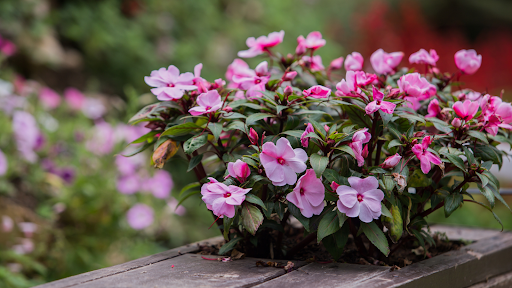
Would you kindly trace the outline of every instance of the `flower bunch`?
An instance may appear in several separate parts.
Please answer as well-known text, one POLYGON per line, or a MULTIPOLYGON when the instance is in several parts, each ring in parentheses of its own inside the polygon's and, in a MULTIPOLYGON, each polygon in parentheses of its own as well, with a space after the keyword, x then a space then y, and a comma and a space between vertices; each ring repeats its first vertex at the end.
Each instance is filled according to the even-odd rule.
MULTIPOLYGON (((317 236, 336 259, 351 233, 361 254, 367 254, 363 241, 368 241, 387 257, 391 246, 415 236, 422 243, 433 243, 431 236, 423 230, 428 214, 443 207, 447 217, 466 202, 472 202, 492 210, 497 199, 506 205, 499 193, 499 181, 488 171, 493 164, 501 165, 503 153, 495 147, 502 142, 512 143, 508 133, 512 128, 512 106, 500 97, 461 88, 458 80, 462 75, 475 73, 481 65, 481 57, 473 50, 462 50, 455 53, 455 62, 460 71, 441 73, 436 67, 439 58, 435 50, 421 50, 409 56, 410 65, 420 64, 421 69, 399 68, 405 54, 401 52, 388 53, 380 48, 370 56, 371 69, 363 71, 364 57, 356 51, 345 57, 345 78, 334 72, 343 68, 343 57, 334 59, 326 69, 320 56, 313 54, 327 43, 319 31, 298 37, 295 53, 282 55, 273 49, 284 40, 284 31, 246 40, 249 49, 238 53, 239 57, 248 58, 262 55, 268 58, 252 69, 243 59, 235 59, 226 71, 226 81, 220 79, 210 82, 200 77, 198 65, 193 73, 182 73, 174 66, 153 71, 146 81, 160 102, 147 106, 131 119, 131 123, 144 123, 153 130, 137 140, 154 149, 153 162, 159 168, 178 150, 182 150, 199 182, 182 191, 184 199, 200 194, 207 208, 211 210, 228 243, 221 252, 227 252, 242 238, 250 238, 239 245, 257 245, 258 234, 270 229, 282 230, 292 216, 301 222, 307 233, 317 236), (471 183, 475 183, 488 200, 488 204, 474 202, 466 191, 471 183)), ((290 254, 297 250, 292 247, 287 247, 290 254)))

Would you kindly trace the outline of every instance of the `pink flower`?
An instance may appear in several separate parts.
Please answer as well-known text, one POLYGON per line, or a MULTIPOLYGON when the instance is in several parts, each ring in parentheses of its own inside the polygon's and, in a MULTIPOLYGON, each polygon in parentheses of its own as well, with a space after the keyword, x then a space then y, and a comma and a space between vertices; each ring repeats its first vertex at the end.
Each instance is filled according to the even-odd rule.
POLYGON ((183 216, 186 212, 186 208, 183 206, 182 205, 178 206, 176 205, 179 203, 175 198, 171 197, 170 198, 167 202, 167 204, 171 212, 171 213, 175 214, 179 216, 183 216))
POLYGON ((467 100, 463 102, 459 101, 455 102, 452 108, 458 116, 467 121, 471 120, 475 115, 478 111, 479 105, 477 102, 469 101, 471 100, 467 100))
POLYGON ((267 176, 272 182, 276 186, 292 185, 296 183, 297 179, 296 173, 302 173, 306 168, 306 162, 308 157, 305 151, 299 148, 293 149, 286 138, 280 138, 276 145, 272 142, 268 142, 262 145, 263 150, 260 155, 260 159, 267 176))
POLYGON ((120 193, 129 195, 138 192, 141 188, 141 181, 140 177, 136 174, 131 174, 133 175, 121 175, 121 176, 117 178, 116 184, 116 188, 120 193))
POLYGON ((209 87, 210 87, 210 83, 201 77, 201 71, 203 67, 203 65, 201 62, 194 67, 194 74, 193 85, 197 86, 197 90, 199 93, 203 93, 207 92, 209 87))
POLYGON ((210 182, 203 185, 201 189, 202 199, 207 205, 208 209, 212 210, 215 215, 221 217, 226 216, 229 218, 233 218, 235 214, 235 205, 241 205, 246 198, 245 194, 246 194, 253 188, 243 189, 235 185, 226 186, 225 184, 217 182, 210 182))
POLYGON ((311 137, 306 137, 309 133, 314 132, 314 129, 311 123, 308 123, 306 128, 304 132, 301 136, 301 142, 302 146, 307 148, 309 143, 309 138, 311 137))
POLYGON ((337 188, 336 192, 339 196, 337 203, 338 210, 351 218, 358 217, 362 222, 369 223, 373 221, 373 219, 378 219, 381 214, 381 203, 384 197, 384 193, 379 188, 378 180, 373 175, 366 178, 350 177, 348 179, 350 186, 342 185, 337 188))
POLYGON ((437 90, 435 86, 429 83, 426 78, 422 77, 419 73, 416 72, 403 75, 397 82, 401 92, 405 92, 409 96, 415 97, 419 100, 423 100, 427 99, 436 94, 437 90))
POLYGON ((181 99, 185 90, 194 90, 198 88, 193 83, 194 76, 192 73, 188 72, 180 74, 179 69, 173 65, 171 65, 166 69, 163 67, 158 70, 153 70, 150 75, 144 78, 145 82, 150 86, 155 88, 151 89, 151 92, 156 95, 158 100, 163 101, 168 101, 181 99))
POLYGON ((371 138, 371 134, 367 132, 369 128, 364 128, 354 133, 353 138, 353 142, 349 144, 349 147, 351 147, 353 151, 359 167, 363 166, 364 164, 363 150, 362 144, 367 143, 369 142, 371 138))
POLYGON ((111 153, 113 148, 115 144, 115 131, 113 127, 108 123, 103 121, 99 121, 94 127, 92 136, 86 143, 86 148, 91 152, 99 156, 104 155, 111 153))
POLYGON ((358 87, 363 87, 372 83, 378 78, 375 74, 366 73, 363 71, 347 71, 345 79, 342 79, 336 86, 337 90, 335 94, 340 97, 343 96, 347 96, 360 97, 361 91, 358 87))
POLYGON ((12 42, 0 36, 0 52, 8 57, 13 55, 16 51, 17 50, 16 45, 12 42))
POLYGON ((317 178, 313 169, 307 169, 305 174, 298 179, 297 184, 291 193, 287 194, 286 199, 293 204, 298 207, 303 215, 308 218, 312 217, 314 215, 320 215, 323 210, 324 206, 325 188, 323 185, 321 180, 317 178))
POLYGON ((330 187, 333 191, 334 193, 340 185, 333 181, 330 185, 330 187))
POLYGON ((303 90, 303 95, 306 96, 312 97, 318 99, 324 98, 328 98, 329 97, 331 93, 331 89, 328 88, 320 85, 316 85, 304 91, 303 90))
POLYGON ((83 106, 86 99, 84 95, 78 89, 69 87, 71 88, 67 88, 64 92, 64 96, 65 100, 70 108, 74 110, 80 110, 83 106))
MULTIPOLYGON (((228 67, 228 68, 225 75, 227 80, 229 81, 233 81, 233 78, 238 77, 238 78, 251 77, 255 76, 256 73, 251 69, 250 69, 248 64, 244 61, 240 59, 235 59, 228 67)), ((228 87, 231 88, 238 88, 236 87, 228 87)))
POLYGON ((210 90, 209 92, 203 93, 198 96, 197 101, 198 106, 189 109, 189 113, 195 116, 213 112, 221 108, 222 104, 221 97, 217 90, 210 90))
POLYGON ((29 162, 34 163, 37 159, 37 154, 33 151, 37 148, 41 133, 38 127, 35 119, 29 112, 16 110, 13 114, 12 127, 18 150, 23 157, 29 162))
POLYGON ((440 115, 441 113, 441 111, 438 100, 437 99, 433 99, 429 104, 427 110, 428 114, 425 116, 426 118, 431 117, 436 117, 440 115))
POLYGON ((95 120, 101 118, 106 112, 106 108, 101 100, 97 98, 86 97, 81 109, 82 112, 87 118, 95 120))
MULTIPOLYGON (((322 38, 322 36, 320 32, 316 31, 309 33, 305 39, 302 35, 297 38, 298 45, 303 47, 309 49, 315 50, 322 47, 326 44, 326 40, 322 38)), ((303 53, 299 53, 297 54, 301 54, 303 53)))
POLYGON ((295 71, 291 71, 289 72, 285 72, 285 73, 282 78, 283 81, 291 81, 297 76, 297 72, 295 71))
POLYGON ((454 118, 451 123, 454 128, 459 128, 462 124, 460 118, 454 118))
POLYGON ((26 238, 31 238, 38 228, 38 225, 34 223, 30 222, 19 222, 17 225, 24 234, 26 238))
POLYGON ((161 199, 168 198, 174 186, 173 180, 171 176, 168 171, 162 170, 157 170, 153 176, 153 177, 147 180, 145 188, 152 193, 154 197, 161 199))
POLYGON ((456 95, 459 99, 459 101, 469 100, 476 101, 480 103, 484 95, 478 92, 469 90, 470 91, 457 91, 452 94, 456 95))
POLYGON ((421 144, 415 144, 412 149, 412 150, 418 159, 420 160, 421 168, 424 174, 428 174, 428 173, 431 169, 431 164, 429 163, 433 163, 434 165, 438 165, 442 163, 440 158, 429 151, 427 150, 432 141, 431 136, 427 136, 423 139, 421 144))
POLYGON ((404 52, 394 52, 387 54, 383 49, 379 49, 373 53, 370 58, 370 61, 374 70, 379 74, 389 74, 394 73, 395 69, 400 63, 404 55, 404 52))
POLYGON ((238 159, 236 162, 229 162, 228 165, 227 169, 229 173, 230 176, 235 178, 241 183, 245 182, 251 173, 248 164, 238 159))
POLYGON ((409 60, 410 64, 427 64, 435 67, 437 60, 438 62, 439 58, 435 50, 433 49, 430 50, 430 53, 428 52, 424 49, 420 49, 419 51, 410 55, 409 60))
POLYGON ((8 164, 7 159, 4 153, 0 150, 0 176, 5 175, 6 173, 8 168, 8 164))
POLYGON ((331 62, 328 69, 331 70, 337 70, 341 69, 343 65, 343 61, 344 59, 343 57, 339 57, 331 61, 331 62))
POLYGON ((128 223, 133 229, 140 230, 145 228, 149 226, 153 223, 154 219, 154 212, 152 208, 144 204, 138 203, 129 209, 126 215, 128 223))
POLYGON ((39 96, 39 100, 42 102, 43 106, 47 109, 53 109, 59 106, 61 101, 61 98, 59 94, 58 94, 53 90, 47 87, 45 87, 40 90, 39 96))
POLYGON ((250 128, 250 131, 248 137, 250 141, 253 145, 258 145, 259 136, 258 135, 256 131, 252 128, 250 128))
POLYGON ((364 61, 364 59, 361 54, 357 52, 354 52, 348 55, 347 56, 345 62, 345 70, 350 71, 357 71, 362 70, 364 61))
POLYGON ((249 37, 246 41, 246 43, 249 48, 248 50, 240 51, 238 53, 238 57, 247 58, 251 58, 264 53, 264 52, 268 51, 268 48, 274 47, 282 42, 284 37, 285 32, 282 30, 279 32, 273 32, 266 36, 261 36, 256 39, 253 37, 249 37))
POLYGON ((482 56, 481 55, 477 55, 476 51, 472 49, 468 50, 463 49, 455 53, 454 58, 456 66, 464 73, 467 74, 473 74, 480 68, 482 60, 482 56))
POLYGON ((396 104, 390 102, 384 101, 383 102, 384 97, 384 93, 380 92, 374 85, 373 88, 373 101, 368 104, 365 109, 366 113, 367 114, 371 114, 379 110, 379 109, 388 114, 393 114, 396 104))
POLYGON ((4 215, 2 217, 2 229, 4 232, 8 232, 12 231, 13 227, 14 227, 14 223, 11 217, 4 215))
POLYGON ((312 72, 321 71, 325 70, 325 67, 323 65, 321 57, 322 56, 316 55, 311 58, 310 56, 304 56, 302 57, 302 61, 305 63, 306 67, 310 69, 312 72))
POLYGON ((382 167, 384 169, 388 169, 396 166, 400 161, 402 157, 397 153, 396 154, 391 156, 387 157, 383 163, 378 166, 382 167))

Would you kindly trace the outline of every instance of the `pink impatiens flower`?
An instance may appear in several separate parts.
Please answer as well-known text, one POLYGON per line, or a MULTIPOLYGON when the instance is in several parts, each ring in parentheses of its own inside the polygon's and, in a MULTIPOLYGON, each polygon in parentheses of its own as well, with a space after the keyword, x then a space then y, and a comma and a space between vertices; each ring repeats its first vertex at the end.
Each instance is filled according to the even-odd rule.
POLYGON ((61 99, 60 95, 53 90, 47 87, 45 87, 40 90, 39 97, 39 99, 45 108, 49 109, 53 109, 59 106, 61 101, 61 99))
POLYGON ((323 202, 325 197, 325 188, 323 185, 321 180, 317 178, 315 173, 313 169, 307 169, 305 174, 299 178, 295 187, 292 192, 287 195, 286 198, 288 201, 292 203, 299 208, 302 214, 303 215, 308 218, 312 217, 314 215, 320 215, 323 210, 324 204, 323 202))
POLYGON ((359 167, 360 167, 364 165, 364 153, 363 144, 367 143, 369 142, 371 138, 371 134, 367 132, 369 128, 364 128, 354 133, 353 137, 353 141, 349 144, 349 146, 353 151, 359 167))
POLYGON ((383 163, 378 166, 382 167, 384 169, 388 169, 394 167, 398 164, 402 157, 397 153, 396 154, 391 156, 387 157, 383 163))
POLYGON ((210 90, 209 92, 203 93, 198 96, 197 101, 198 106, 189 109, 189 113, 195 116, 213 112, 221 108, 222 104, 221 97, 217 90, 210 90))
POLYGON ((193 73, 188 72, 180 74, 179 69, 173 65, 170 65, 167 70, 163 67, 158 70, 153 70, 150 75, 144 78, 145 82, 150 86, 155 88, 151 89, 152 93, 157 96, 157 99, 161 101, 168 101, 181 99, 185 90, 195 90, 198 88, 194 85, 193 79, 195 78, 193 73))
POLYGON ((6 173, 8 168, 8 164, 7 159, 4 153, 0 149, 0 176, 5 175, 6 173))
POLYGON ((228 186, 222 183, 212 181, 203 185, 201 189, 202 199, 207 205, 208 209, 212 210, 215 215, 221 217, 226 216, 229 218, 233 218, 235 214, 235 205, 241 205, 246 198, 245 194, 246 194, 253 188, 244 189, 237 186, 232 185, 228 186))
POLYGON ((74 110, 81 110, 84 105, 86 99, 82 92, 75 88, 67 88, 64 92, 64 96, 65 100, 70 108, 74 110))
POLYGON ((126 215, 127 220, 129 225, 134 229, 139 230, 143 229, 149 226, 153 223, 154 219, 154 212, 152 208, 144 204, 138 203, 129 209, 126 215))
POLYGON ((8 57, 13 55, 16 51, 17 49, 16 45, 12 42, 0 36, 0 53, 1 53, 8 57))
POLYGON ((309 69, 313 72, 319 71, 323 71, 325 68, 322 62, 322 59, 320 55, 316 55, 312 57, 308 56, 304 56, 303 55, 302 60, 309 69))
POLYGON ((150 191, 155 198, 163 199, 168 198, 174 186, 173 180, 171 176, 168 171, 162 170, 157 170, 152 178, 147 179, 145 184, 145 189, 150 191))
POLYGON ((228 165, 227 169, 229 173, 229 176, 236 178, 238 181, 242 183, 246 181, 247 177, 249 176, 251 172, 249 168, 248 164, 238 159, 236 162, 229 162, 228 165))
POLYGON ((359 53, 358 52, 354 52, 348 55, 347 56, 345 62, 345 70, 350 71, 357 71, 362 70, 363 66, 364 60, 363 56, 359 53))
POLYGON ((381 203, 384 197, 384 193, 378 188, 379 186, 378 180, 372 176, 366 177, 368 178, 349 177, 348 180, 350 187, 345 185, 340 185, 336 190, 336 192, 339 196, 337 203, 338 210, 343 213, 352 218, 358 217, 362 222, 369 223, 381 216, 381 203))
POLYGON ((433 99, 429 104, 427 110, 428 114, 424 117, 428 118, 431 117, 436 117, 440 115, 441 113, 441 111, 438 100, 437 99, 433 99))
POLYGON ((379 49, 373 53, 370 58, 370 61, 375 72, 379 74, 389 74, 394 73, 395 69, 400 63, 404 55, 404 52, 398 52, 386 53, 383 49, 379 49))
MULTIPOLYGON (((315 50, 322 47, 326 44, 326 40, 322 38, 322 34, 318 31, 314 31, 314 32, 309 33, 305 39, 302 35, 297 38, 298 46, 301 46, 301 48, 297 47, 297 49, 295 50, 301 51, 306 49, 303 48, 315 50)), ((300 54, 304 53, 303 51, 302 53, 298 53, 300 54)))
POLYGON ((466 50, 463 49, 455 53, 454 58, 456 66, 464 73, 467 74, 473 74, 480 68, 482 60, 482 56, 481 55, 477 55, 477 53, 474 49, 466 50))
POLYGON ((342 68, 344 59, 342 56, 331 61, 330 65, 329 65, 328 69, 332 71, 333 70, 338 70, 342 68))
POLYGON ((315 85, 308 89, 303 91, 303 95, 306 96, 316 98, 318 99, 323 98, 327 98, 329 97, 331 93, 331 89, 328 88, 320 85, 315 85))
POLYGON ((475 115, 477 112, 479 108, 479 106, 478 102, 474 102, 470 100, 466 100, 463 102, 459 101, 455 102, 452 108, 458 116, 467 121, 471 120, 475 115))
POLYGON ((420 161, 421 166, 421 170, 422 170, 424 174, 429 174, 428 173, 431 169, 431 162, 435 165, 439 165, 442 163, 440 158, 429 151, 428 150, 429 145, 433 142, 431 136, 427 136, 423 139, 421 144, 415 144, 412 149, 413 152, 420 161))
POLYGON ((308 134, 315 131, 311 123, 308 123, 306 128, 304 132, 301 136, 301 143, 303 147, 307 148, 309 144, 309 138, 311 137, 307 137, 308 134))
POLYGON ((415 72, 401 76, 397 83, 400 89, 400 92, 405 92, 407 96, 410 96, 418 98, 418 100, 423 100, 427 99, 436 94, 437 90, 435 86, 429 83, 426 78, 422 77, 419 73, 415 72))
POLYGON ((268 142, 262 145, 263 150, 260 154, 260 160, 265 170, 267 176, 272 182, 276 186, 292 185, 296 183, 297 179, 297 173, 300 173, 307 169, 306 162, 308 157, 305 151, 299 148, 293 149, 289 142, 286 138, 280 138, 275 145, 273 142, 268 142))
POLYGON ((373 87, 373 101, 368 104, 365 109, 366 113, 367 114, 371 114, 379 110, 379 109, 383 112, 389 114, 393 114, 396 104, 390 102, 384 101, 384 95, 385 94, 380 91, 374 86, 373 87))
POLYGON ((285 32, 282 30, 279 32, 273 32, 266 36, 261 36, 257 38, 257 39, 253 37, 249 37, 246 41, 246 43, 249 48, 248 50, 240 51, 238 52, 238 56, 244 58, 251 58, 264 53, 264 52, 268 51, 268 48, 274 47, 282 42, 284 37, 285 32))
POLYGON ((430 50, 430 53, 428 52, 424 49, 420 49, 419 51, 414 53, 410 55, 409 59, 409 63, 411 64, 415 63, 416 64, 427 64, 435 67, 437 60, 438 62, 439 58, 435 50, 433 49, 430 50))

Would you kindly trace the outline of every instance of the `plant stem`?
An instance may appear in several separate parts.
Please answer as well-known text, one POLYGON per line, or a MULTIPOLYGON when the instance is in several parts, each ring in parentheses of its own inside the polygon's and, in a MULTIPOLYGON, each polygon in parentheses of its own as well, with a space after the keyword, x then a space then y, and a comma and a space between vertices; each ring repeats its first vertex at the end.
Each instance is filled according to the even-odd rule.
POLYGON ((352 223, 352 219, 348 219, 349 226, 351 233, 353 236, 355 244, 360 255, 365 256, 367 255, 367 252, 366 247, 365 247, 361 237, 359 236, 357 236, 357 230, 353 222, 352 223))

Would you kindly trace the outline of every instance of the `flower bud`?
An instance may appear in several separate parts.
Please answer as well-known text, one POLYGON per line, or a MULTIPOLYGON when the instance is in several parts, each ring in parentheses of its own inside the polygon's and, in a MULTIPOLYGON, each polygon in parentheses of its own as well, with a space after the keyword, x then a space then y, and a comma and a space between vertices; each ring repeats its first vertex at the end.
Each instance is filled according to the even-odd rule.
POLYGON ((326 124, 325 126, 324 124, 324 130, 327 132, 329 132, 330 127, 326 124))
POLYGON ((248 137, 250 141, 253 145, 258 145, 258 141, 259 137, 256 131, 252 128, 250 128, 250 132, 248 136, 248 137))
POLYGON ((291 72, 287 72, 283 75, 282 80, 285 81, 291 81, 297 76, 297 72, 295 71, 289 71, 291 72))
POLYGON ((421 137, 425 135, 425 132, 421 131, 419 131, 415 133, 413 137, 421 137))
POLYGON ((394 155, 386 158, 384 162, 380 165, 379 166, 385 169, 391 168, 396 166, 398 164, 402 157, 397 153, 394 155))
POLYGON ((330 65, 329 66, 329 70, 338 70, 342 68, 344 59, 342 56, 331 61, 330 65))
POLYGON ((454 118, 451 123, 455 128, 459 128, 461 125, 462 124, 460 118, 454 118))
POLYGON ((228 105, 222 109, 223 111, 230 112, 232 111, 232 108, 228 105))
POLYGON ((287 96, 285 97, 292 95, 293 93, 293 88, 291 86, 287 86, 284 90, 284 96, 287 96))
POLYGON ((368 151, 368 145, 364 145, 366 146, 363 148, 362 154, 361 154, 363 158, 366 158, 367 157, 369 152, 368 151))
POLYGON ((334 193, 335 191, 336 193, 337 188, 342 185, 340 185, 333 181, 330 186, 334 193))
POLYGON ((240 160, 235 161, 237 162, 229 162, 227 167, 229 174, 229 176, 236 178, 238 181, 242 183, 246 181, 251 172, 250 171, 248 164, 240 160))

